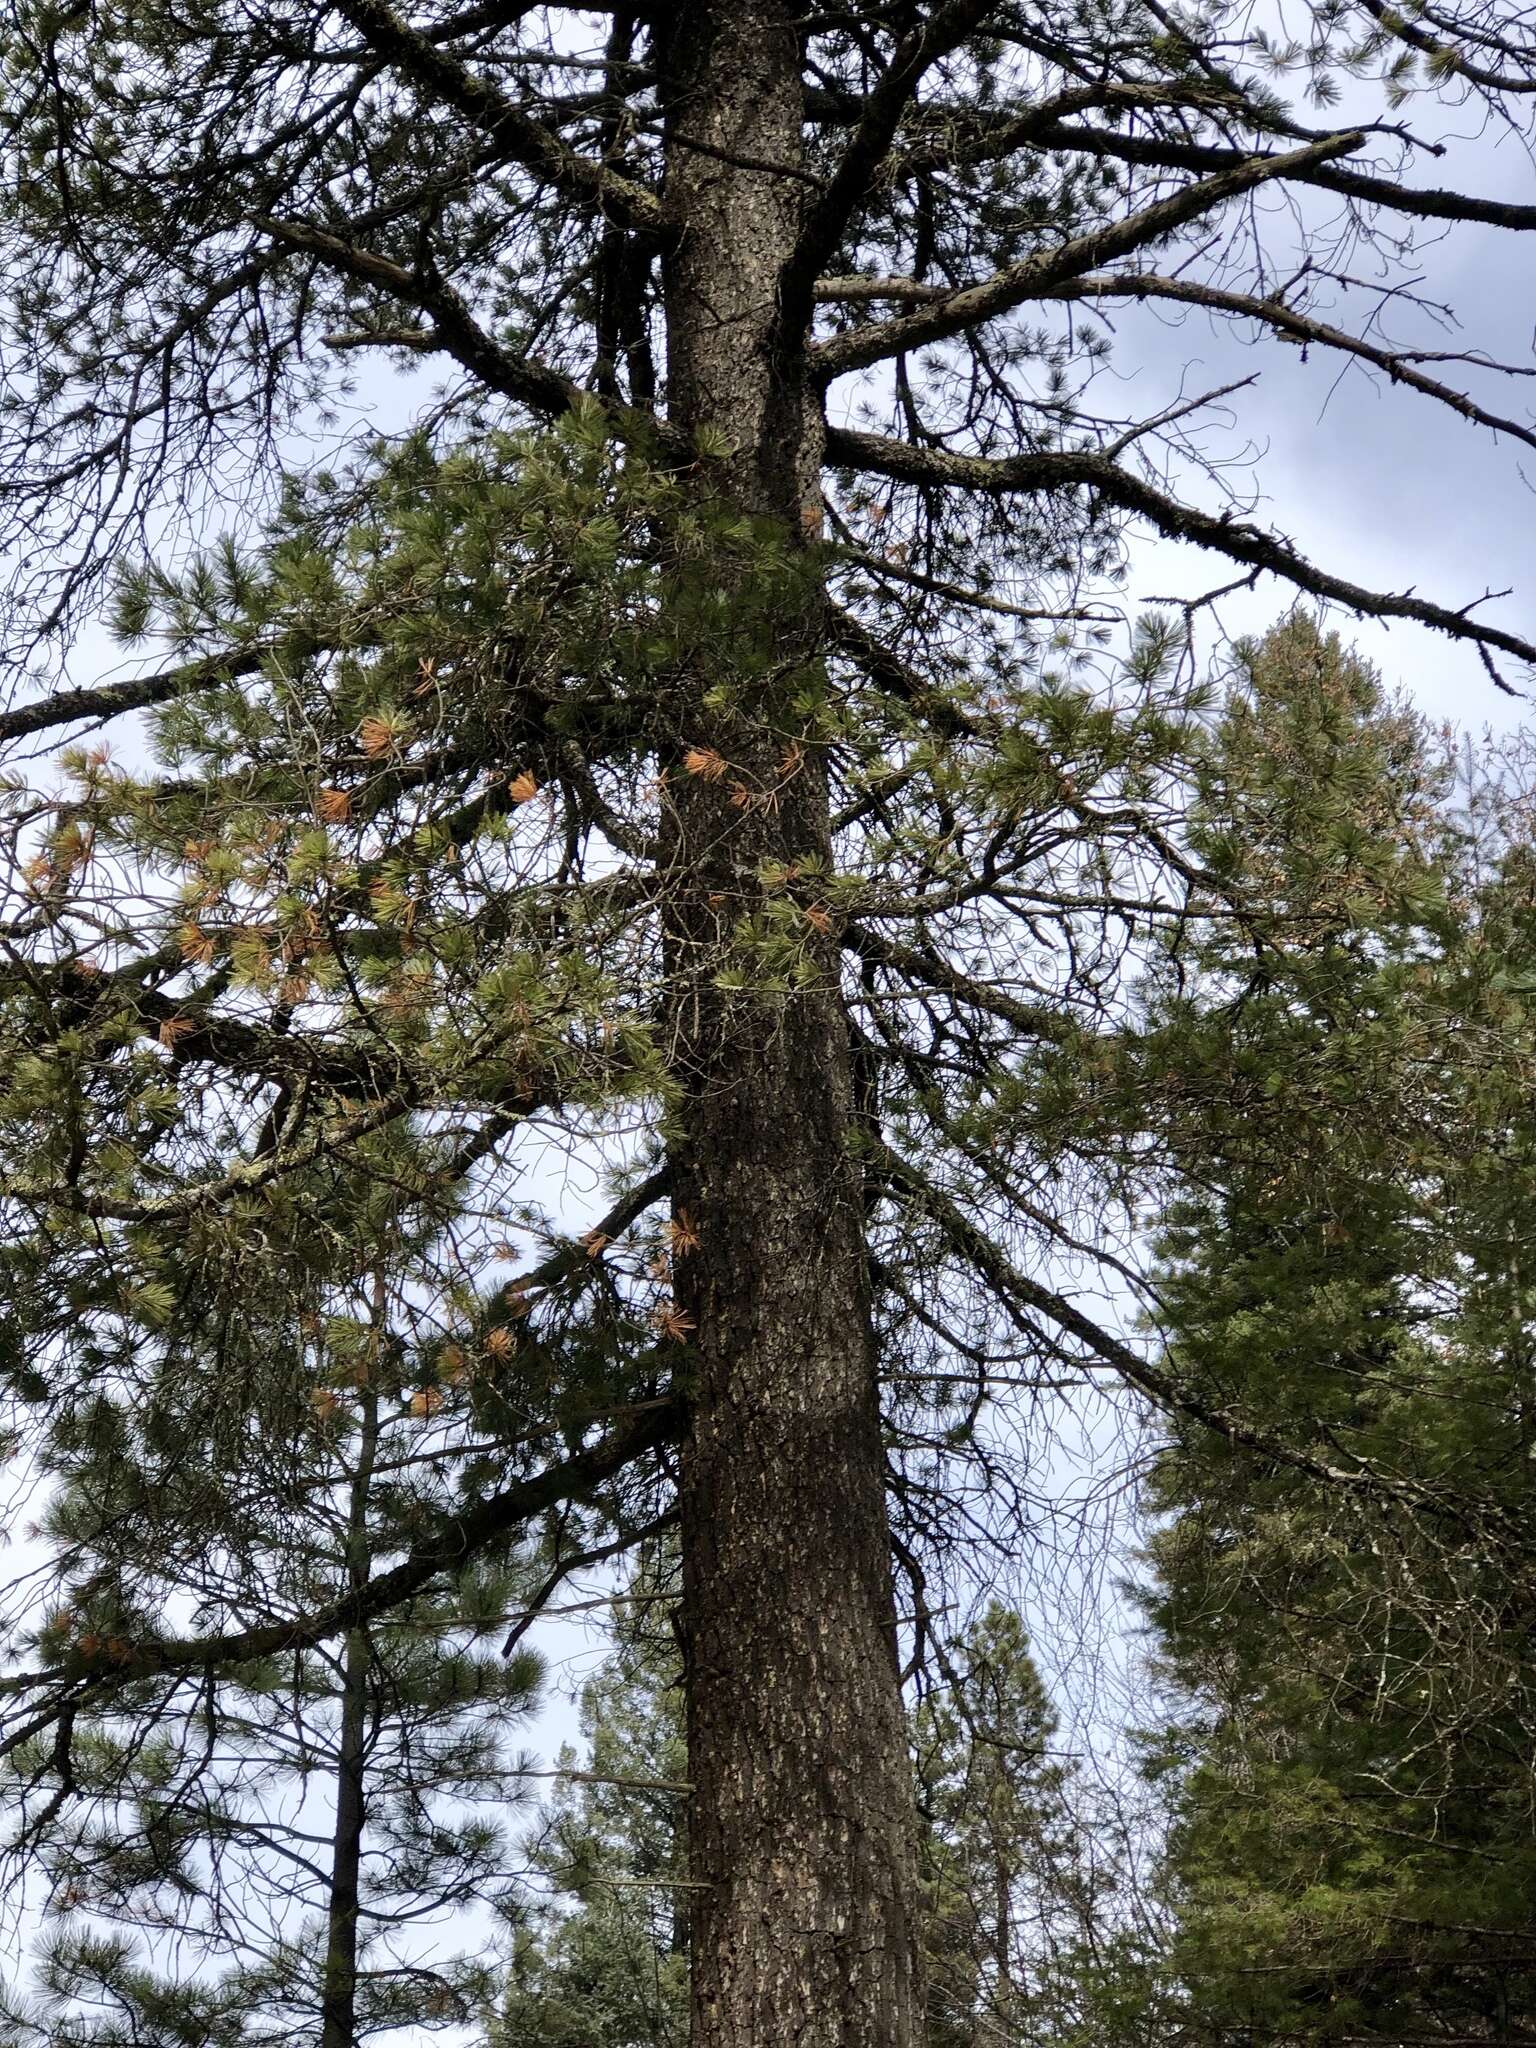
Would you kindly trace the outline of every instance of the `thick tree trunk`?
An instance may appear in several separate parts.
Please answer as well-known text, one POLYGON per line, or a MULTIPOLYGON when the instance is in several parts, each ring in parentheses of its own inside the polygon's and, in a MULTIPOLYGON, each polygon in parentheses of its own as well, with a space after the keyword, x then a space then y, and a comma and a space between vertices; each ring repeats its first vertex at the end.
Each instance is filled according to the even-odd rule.
MULTIPOLYGON (((817 979, 778 996, 717 985, 741 921, 762 904, 761 866, 828 859, 827 784, 814 746, 797 753, 793 688, 766 680, 732 706, 704 702, 719 672, 699 674, 686 699, 679 745, 713 748, 730 766, 718 779, 672 770, 669 865, 682 878, 667 930, 684 1137, 674 1148, 678 1302, 697 1327, 693 1422, 683 1459, 682 1498, 692 1813, 692 1967, 695 2048, 906 2048, 919 2038, 910 1778, 897 1674, 877 1395, 867 1299, 859 1170, 850 1153, 850 1055, 833 942, 812 902, 801 931, 817 979)), ((800 66, 793 7, 750 0, 698 0, 673 11, 664 64, 670 192, 687 224, 666 279, 669 417, 679 426, 721 434, 733 448, 718 481, 730 502, 798 540, 818 523, 821 419, 775 345, 776 282, 802 214, 800 66)), ((823 608, 816 579, 786 575, 783 606, 739 630, 771 633, 774 658, 814 662, 823 608)), ((773 579, 746 574, 738 595, 748 617, 773 579)))

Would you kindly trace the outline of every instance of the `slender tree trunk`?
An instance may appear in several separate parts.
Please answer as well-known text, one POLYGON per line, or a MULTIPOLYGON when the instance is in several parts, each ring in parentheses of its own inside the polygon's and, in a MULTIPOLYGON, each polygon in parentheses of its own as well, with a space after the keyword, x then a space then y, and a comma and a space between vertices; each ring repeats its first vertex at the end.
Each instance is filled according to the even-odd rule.
POLYGON ((1013 1893, 1014 1876, 1005 1857, 999 1853, 994 1858, 995 1907, 996 1911, 996 1991, 995 2006, 999 2024, 1006 2030, 1011 2030, 1015 2001, 1012 1947, 1013 1893))
MULTIPOLYGON (((814 745, 797 754, 793 688, 764 682, 751 702, 706 703, 716 673, 699 673, 685 702, 679 745, 713 747, 731 766, 718 780, 672 771, 669 865, 684 878, 667 929, 684 1134, 674 1150, 678 1301, 697 1327, 693 1419, 681 1470, 692 1870, 693 2038, 697 2048, 905 2048, 919 2039, 912 1797, 897 1673, 877 1394, 866 1288, 860 1175, 848 1145, 853 1090, 835 943, 813 913, 802 928, 819 979, 780 997, 717 985, 737 924, 761 904, 761 866, 829 858, 827 785, 814 745)), ((800 170, 802 113, 795 8, 762 0, 700 0, 672 11, 664 58, 669 190, 689 224, 667 270, 668 407, 674 424, 723 436, 735 452, 718 467, 727 500, 798 540, 819 524, 820 412, 775 352, 776 278, 794 243, 808 188, 800 170)), ((814 661, 825 609, 818 580, 807 572, 766 622, 776 660, 814 661)), ((747 575, 738 594, 745 619, 762 593, 747 575)))
MULTIPOLYGON (((355 2048, 358 1929, 362 1845, 365 1820, 365 1775, 370 1644, 366 1629, 349 1630, 344 1645, 334 1833, 328 1905, 327 1945, 323 1976, 321 2048, 355 2048)), ((378 1396, 371 1384, 363 1393, 358 1462, 351 1487, 347 1555, 349 1585, 355 1589, 366 1584, 371 1564, 368 1536, 368 1507, 378 1428, 378 1396)))

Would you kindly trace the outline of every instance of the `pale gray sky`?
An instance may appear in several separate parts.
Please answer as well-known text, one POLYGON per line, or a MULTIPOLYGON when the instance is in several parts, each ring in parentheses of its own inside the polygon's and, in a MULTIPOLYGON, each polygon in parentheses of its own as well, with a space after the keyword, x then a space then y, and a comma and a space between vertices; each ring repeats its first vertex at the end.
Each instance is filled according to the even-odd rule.
MULTIPOLYGON (((1239 454, 1251 443, 1257 459, 1230 472, 1234 489, 1258 485, 1255 521, 1272 524, 1313 560, 1361 585, 1416 594, 1457 609, 1489 590, 1511 589, 1485 616, 1513 631, 1535 638, 1536 452, 1466 422, 1444 407, 1338 355, 1263 340, 1252 347, 1241 330, 1195 310, 1176 323, 1165 308, 1127 308, 1118 314, 1114 370, 1128 380, 1127 409, 1152 410, 1174 398, 1257 373, 1257 383, 1230 400, 1236 425, 1205 437, 1210 448, 1239 454)), ((1433 349, 1475 349, 1533 373, 1508 379, 1454 364, 1433 372, 1501 413, 1536 423, 1536 235, 1461 225, 1424 237, 1413 273, 1423 298, 1451 307, 1456 327, 1400 306, 1387 323, 1392 338, 1433 349)), ((1426 710, 1472 726, 1513 723, 1524 710, 1494 689, 1473 649, 1409 624, 1352 620, 1340 614, 1339 628, 1377 664, 1389 685, 1405 687, 1426 710)), ((1528 204, 1536 202, 1536 166, 1517 136, 1468 135, 1471 119, 1452 110, 1409 109, 1409 126, 1448 144, 1443 159, 1424 157, 1411 182, 1452 187, 1528 204)), ((1177 544, 1142 538, 1132 544, 1127 596, 1192 595, 1232 579, 1216 558, 1177 544)), ((1232 633, 1261 629, 1292 601, 1288 586, 1270 577, 1220 604, 1218 619, 1232 633)), ((1354 326, 1375 304, 1370 290, 1335 294, 1335 323, 1354 326)), ((1389 280, 1363 253, 1350 268, 1369 285, 1389 280)), ((1203 505, 1220 509, 1209 485, 1192 484, 1203 505)))

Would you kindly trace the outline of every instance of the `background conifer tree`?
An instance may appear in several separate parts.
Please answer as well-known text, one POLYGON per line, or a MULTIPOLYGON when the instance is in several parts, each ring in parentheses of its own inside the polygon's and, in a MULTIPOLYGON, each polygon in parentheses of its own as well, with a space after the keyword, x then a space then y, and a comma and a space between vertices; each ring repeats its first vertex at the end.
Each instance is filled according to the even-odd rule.
POLYGON ((1251 651, 1247 686, 1230 713, 1199 833, 1207 858, 1268 870, 1291 935, 1261 951, 1202 940, 1165 1009, 1177 1086, 1168 1134, 1186 1186, 1170 1217, 1162 1295, 1177 1372, 1208 1401, 1279 1442, 1303 1412, 1331 1449, 1327 1472, 1241 1454, 1180 1426, 1154 1465, 1149 1620, 1181 1711, 1151 1745, 1150 1762, 1171 1798, 1164 1880, 1176 1927, 1164 1968, 1167 2028, 1209 2041, 1525 2040, 1536 2025, 1530 1754, 1536 1703, 1524 1607, 1533 1509, 1527 1284, 1532 868, 1528 749, 1469 763, 1383 695, 1368 669, 1299 618, 1251 651), (1357 1476, 1390 1460, 1397 1484, 1386 1495, 1357 1476))
POLYGON ((930 2040, 940 2048, 986 2039, 1053 2044, 1074 2039, 1084 2020, 1082 1982, 1098 1943, 1113 1937, 1111 1841, 1091 1839, 1092 1806, 1057 1741, 1058 1725, 1017 1613, 993 1599, 951 1647, 945 1659, 944 1684, 923 1698, 913 1716, 913 1747, 920 1811, 930 2040))
MULTIPOLYGON (((536 1546, 485 1546, 463 1572, 315 1644, 205 1671, 194 1689, 81 1699, 61 1740, 23 1740, 8 1757, 23 1850, 36 1865, 35 1902, 51 1925, 36 2002, 19 1989, 9 2016, 17 2042, 246 2044, 283 2038, 331 2048, 395 2029, 462 2028, 482 2006, 495 1974, 483 1937, 463 1943, 465 1909, 507 1903, 522 1866, 510 1820, 521 1796, 520 1759, 507 1740, 538 1701, 540 1660, 526 1648, 504 1660, 495 1649, 545 1571, 536 1546)), ((316 1243, 312 1227, 336 1192, 298 1186, 286 1259, 301 1269, 302 1308, 268 1281, 231 1326, 230 1301, 166 1298, 157 1326, 164 1352, 112 1370, 111 1326, 81 1294, 83 1338, 119 1399, 90 1384, 63 1395, 50 1439, 48 1533, 59 1548, 60 1579, 39 1647, 78 1665, 122 1663, 157 1611, 206 1613, 259 1601, 267 1614, 306 1613, 362 1589, 442 1505, 455 1408, 476 1397, 467 1357, 435 1335, 427 1281, 442 1215, 400 1193, 420 1159, 386 1136, 351 1180, 342 1209, 365 1224, 372 1272, 349 1272, 346 1239, 316 1243), (250 1375, 243 1416, 228 1382, 250 1375)), ((273 1257, 277 1222, 269 1230, 253 1265, 273 1257)))

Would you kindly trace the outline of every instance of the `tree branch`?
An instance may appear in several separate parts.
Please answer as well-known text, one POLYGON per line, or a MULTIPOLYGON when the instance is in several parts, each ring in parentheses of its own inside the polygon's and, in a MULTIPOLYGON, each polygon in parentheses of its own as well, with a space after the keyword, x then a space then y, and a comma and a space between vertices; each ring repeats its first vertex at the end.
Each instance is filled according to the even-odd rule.
POLYGON ((1352 355, 1384 371, 1393 380, 1435 399, 1471 422, 1518 439, 1536 449, 1536 430, 1479 406, 1472 398, 1418 370, 1408 358, 1286 306, 1281 298, 1260 298, 1176 277, 1147 274, 1086 277, 1052 291, 1047 296, 1075 301, 1112 298, 1177 301, 1264 322, 1276 332, 1304 345, 1313 344, 1352 355))
MULTIPOLYGON (((311 224, 262 216, 253 222, 257 229, 291 250, 312 255, 335 272, 374 286, 429 315, 436 324, 427 335, 412 334, 405 344, 384 332, 380 345, 435 348, 451 355, 486 386, 549 417, 559 417, 586 395, 575 382, 545 365, 505 349, 476 323, 460 295, 442 280, 430 280, 374 252, 348 242, 311 224)), ((356 345, 359 336, 347 335, 346 345, 356 345)))
POLYGON ((1336 1488, 1377 1493, 1423 1513, 1431 1513, 1467 1525, 1474 1519, 1464 1508, 1442 1501, 1411 1481, 1376 1471, 1361 1460, 1355 1469, 1334 1465, 1311 1453, 1292 1447, 1245 1423, 1229 1409, 1214 1407, 1191 1388, 1103 1328, 1066 1297, 1021 1273, 1005 1253, 917 1168, 882 1145, 870 1165, 871 1174, 888 1185, 906 1189, 941 1230, 954 1249, 998 1295, 1050 1320, 1091 1354, 1153 1400, 1166 1413, 1186 1415, 1231 1442, 1336 1488))
POLYGON ((840 944, 861 959, 951 998, 1011 1026, 1023 1038, 1057 1044, 1067 1043, 1077 1034, 1074 1026, 1058 1009, 1021 1002, 999 987, 977 981, 931 950, 904 945, 866 926, 850 921, 839 931, 840 944))
POLYGON ((525 165, 568 196, 597 206, 608 220, 657 241, 665 237, 668 223, 659 200, 642 186, 615 174, 605 165, 568 148, 557 135, 507 100, 493 85, 402 21, 383 0, 337 0, 337 10, 366 40, 371 48, 406 76, 492 138, 508 159, 525 165))
POLYGON ((1365 137, 1360 131, 1335 134, 1284 155, 1255 155, 1102 228, 1014 264, 988 278, 905 315, 867 325, 817 345, 810 353, 815 372, 825 380, 957 335, 1122 255, 1168 237, 1180 226, 1262 183, 1294 175, 1362 146, 1365 137))
POLYGON ((239 1074, 265 1076, 275 1084, 307 1078, 352 1095, 400 1088, 406 1068, 383 1041, 349 1047, 333 1038, 266 1028, 247 1019, 201 1010, 197 993, 175 998, 146 985, 146 977, 157 973, 178 974, 186 967, 178 951, 161 951, 106 974, 91 973, 77 962, 29 963, 0 977, 0 987, 22 981, 45 1002, 61 1004, 72 1028, 88 1028, 97 1014, 115 1025, 128 1013, 146 1037, 165 1036, 173 1067, 208 1063, 239 1074))
POLYGON ((1106 625, 1118 624, 1120 614, 1092 606, 1036 607, 1020 605, 995 594, 927 573, 844 543, 833 550, 836 564, 858 569, 874 579, 893 582, 972 608, 1032 623, 1072 621, 1106 625))
MULTIPOLYGON (((69 1664, 0 1677, 0 1695, 27 1695, 56 1683, 62 1690, 57 1702, 40 1717, 46 1726, 73 1702, 89 1701, 146 1678, 224 1668, 308 1649, 381 1616, 423 1590, 439 1575, 462 1567, 490 1543, 512 1532, 549 1507, 586 1496, 655 1448, 677 1440, 683 1428, 682 1403, 668 1400, 646 1406, 600 1442, 441 1519, 435 1529, 414 1546, 402 1563, 301 1619, 270 1622, 218 1635, 150 1638, 131 1645, 125 1658, 73 1656, 69 1664)), ((38 1730, 38 1716, 0 1746, 1 1755, 38 1730)))
MULTIPOLYGON (((1438 188, 1414 188, 1392 180, 1321 164, 1298 181, 1352 200, 1424 218, 1476 222, 1519 231, 1536 231, 1536 206, 1481 198, 1438 188)), ((1033 145, 1042 149, 1081 152, 1162 170, 1185 170, 1214 175, 1248 159, 1242 152, 1219 146, 1132 135, 1061 122, 1042 125, 1032 136, 1033 145)))
POLYGON ((1458 48, 1440 40, 1417 27, 1398 10, 1382 4, 1382 0, 1357 0, 1359 4, 1388 32, 1410 47, 1430 57, 1442 74, 1464 79, 1494 93, 1528 94, 1536 92, 1536 78, 1492 71, 1471 61, 1465 48, 1458 48))
POLYGON ((1067 449, 991 459, 924 447, 843 428, 828 428, 825 459, 833 466, 883 475, 899 482, 1001 496, 1083 487, 1145 521, 1169 538, 1187 541, 1292 583, 1295 587, 1364 616, 1412 621, 1479 647, 1494 682, 1509 694, 1521 694, 1496 671, 1486 650, 1498 649, 1524 664, 1536 665, 1536 644, 1497 627, 1478 623, 1467 610, 1455 611, 1412 595, 1375 591, 1327 573, 1273 533, 1239 520, 1203 512, 1174 498, 1102 454, 1067 449))
POLYGON ((404 1091, 371 1105, 336 1125, 322 1125, 304 1144, 289 1148, 276 1147, 264 1155, 241 1161, 224 1172, 161 1195, 130 1199, 89 1193, 70 1183, 0 1182, 0 1200, 57 1208, 92 1219, 128 1222, 165 1222, 188 1218, 231 1195, 256 1191, 287 1171, 313 1163, 390 1122, 413 1106, 412 1093, 404 1091))
POLYGON ((253 673, 275 648, 271 645, 260 645, 234 652, 203 657, 151 676, 98 687, 63 691, 0 713, 0 743, 87 720, 107 720, 129 711, 146 708, 253 673))
POLYGON ((926 26, 903 37, 885 74, 865 101, 859 122, 829 183, 807 216, 794 249, 780 276, 781 331, 788 337, 799 337, 809 317, 815 280, 836 248, 886 157, 903 114, 922 79, 932 66, 972 33, 991 9, 990 0, 947 0, 931 16, 926 26))

